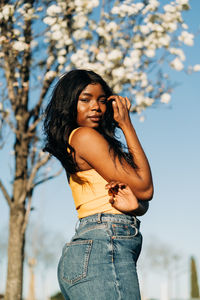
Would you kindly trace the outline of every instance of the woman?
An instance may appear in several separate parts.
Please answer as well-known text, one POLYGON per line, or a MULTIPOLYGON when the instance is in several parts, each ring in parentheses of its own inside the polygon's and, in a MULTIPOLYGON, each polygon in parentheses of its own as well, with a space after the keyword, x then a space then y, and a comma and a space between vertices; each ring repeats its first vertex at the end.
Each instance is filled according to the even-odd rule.
POLYGON ((65 299, 81 300, 124 299, 122 300, 140 299, 140 295, 136 269, 136 263, 141 250, 142 238, 139 229, 140 221, 135 217, 145 213, 148 208, 148 202, 153 196, 153 187, 151 173, 148 161, 137 137, 129 116, 130 102, 127 97, 113 95, 112 91, 104 80, 94 72, 83 70, 74 70, 62 76, 55 88, 50 102, 47 107, 44 127, 47 139, 45 150, 59 159, 66 171, 80 221, 79 226, 72 240, 64 246, 58 269, 58 276, 61 289, 65 299), (116 127, 122 128, 127 144, 127 153, 115 136, 116 127))

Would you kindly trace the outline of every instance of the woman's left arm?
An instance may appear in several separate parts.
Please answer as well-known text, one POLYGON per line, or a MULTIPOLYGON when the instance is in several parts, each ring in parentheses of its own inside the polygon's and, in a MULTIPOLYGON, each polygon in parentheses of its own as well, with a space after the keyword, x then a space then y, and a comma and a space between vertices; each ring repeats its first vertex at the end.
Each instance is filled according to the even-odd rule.
MULTIPOLYGON (((114 118, 123 132, 125 137, 130 154, 133 156, 134 162, 136 165, 135 171, 138 177, 137 184, 135 182, 135 193, 137 190, 137 194, 146 195, 147 200, 151 200, 153 196, 153 184, 151 172, 147 157, 146 156, 144 151, 138 138, 135 130, 131 122, 129 113, 131 104, 128 98, 126 96, 125 98, 118 95, 113 95, 108 98, 108 100, 112 100, 113 109, 114 113, 114 118)), ((141 196, 141 200, 143 200, 142 198, 141 196)))

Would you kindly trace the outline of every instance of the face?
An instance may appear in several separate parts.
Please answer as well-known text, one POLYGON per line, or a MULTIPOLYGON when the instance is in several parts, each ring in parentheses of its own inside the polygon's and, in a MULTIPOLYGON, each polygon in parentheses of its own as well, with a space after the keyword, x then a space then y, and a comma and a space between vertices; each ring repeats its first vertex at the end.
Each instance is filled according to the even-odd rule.
POLYGON ((103 118, 106 111, 106 105, 107 99, 104 90, 103 90, 101 85, 97 83, 98 84, 89 84, 81 93, 78 100, 77 107, 77 122, 78 126, 83 127, 88 127, 95 128, 99 127, 100 124, 102 119, 103 118))

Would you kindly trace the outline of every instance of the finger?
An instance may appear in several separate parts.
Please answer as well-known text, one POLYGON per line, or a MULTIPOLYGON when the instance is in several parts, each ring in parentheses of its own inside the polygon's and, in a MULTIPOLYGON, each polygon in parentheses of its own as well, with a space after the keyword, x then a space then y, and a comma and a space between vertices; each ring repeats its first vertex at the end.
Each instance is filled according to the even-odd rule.
POLYGON ((115 197, 113 197, 109 199, 110 204, 113 205, 115 201, 114 198, 115 197))
POLYGON ((126 97, 125 96, 127 108, 129 111, 131 107, 131 104, 130 100, 126 97))
POLYGON ((107 98, 108 101, 112 101, 112 103, 116 101, 116 103, 120 106, 126 105, 126 99, 123 97, 119 95, 113 95, 107 98))
POLYGON ((124 114, 124 111, 125 113, 128 109, 126 102, 126 99, 121 96, 118 96, 115 100, 117 104, 119 113, 120 115, 124 114))
POLYGON ((123 183, 118 183, 119 187, 119 188, 123 190, 123 189, 127 188, 127 185, 123 183))
POLYGON ((115 98, 119 96, 117 95, 112 95, 108 97, 107 100, 107 101, 111 101, 117 99, 115 98))
POLYGON ((114 115, 113 114, 114 119, 118 119, 117 118, 119 115, 119 108, 117 103, 115 99, 113 102, 112 100, 112 104, 114 115))
POLYGON ((113 187, 118 184, 119 186, 120 182, 116 181, 111 181, 105 185, 105 188, 110 189, 108 188, 113 187))

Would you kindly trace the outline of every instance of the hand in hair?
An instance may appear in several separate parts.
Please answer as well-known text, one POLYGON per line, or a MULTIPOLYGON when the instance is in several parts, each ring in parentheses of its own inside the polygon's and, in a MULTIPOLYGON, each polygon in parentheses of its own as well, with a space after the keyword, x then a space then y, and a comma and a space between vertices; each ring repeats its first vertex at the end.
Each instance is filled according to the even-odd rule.
POLYGON ((108 101, 112 101, 112 105, 114 114, 113 116, 115 120, 120 128, 124 128, 122 127, 126 124, 132 123, 131 122, 129 115, 129 111, 131 107, 131 105, 130 101, 127 97, 123 97, 118 95, 113 95, 108 98, 108 101))

